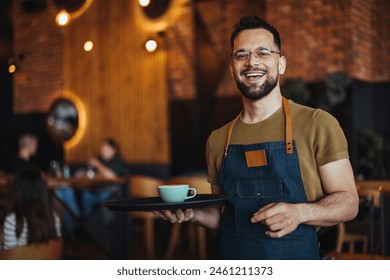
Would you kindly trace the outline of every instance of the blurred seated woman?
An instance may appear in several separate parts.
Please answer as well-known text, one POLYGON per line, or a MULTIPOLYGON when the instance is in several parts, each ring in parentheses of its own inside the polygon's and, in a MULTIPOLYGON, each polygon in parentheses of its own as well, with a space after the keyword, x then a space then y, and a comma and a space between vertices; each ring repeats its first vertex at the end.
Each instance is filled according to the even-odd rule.
POLYGON ((14 180, 11 186, 9 204, 7 208, 7 214, 2 217, 1 223, 3 226, 3 232, 1 249, 9 249, 24 245, 45 243, 50 240, 59 238, 61 235, 60 219, 54 212, 50 202, 48 188, 42 173, 37 167, 30 166, 20 169, 16 174, 14 180))

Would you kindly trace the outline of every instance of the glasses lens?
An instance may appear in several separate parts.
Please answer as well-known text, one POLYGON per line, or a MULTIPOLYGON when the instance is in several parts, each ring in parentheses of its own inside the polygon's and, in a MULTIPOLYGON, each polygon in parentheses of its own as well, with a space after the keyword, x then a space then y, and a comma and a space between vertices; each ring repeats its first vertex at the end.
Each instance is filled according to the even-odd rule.
POLYGON ((245 50, 239 50, 235 52, 234 51, 233 58, 236 61, 245 61, 247 60, 249 56, 249 52, 245 50))
POLYGON ((270 55, 271 53, 271 51, 269 49, 265 48, 261 48, 257 50, 256 51, 256 55, 259 57, 266 57, 270 55))

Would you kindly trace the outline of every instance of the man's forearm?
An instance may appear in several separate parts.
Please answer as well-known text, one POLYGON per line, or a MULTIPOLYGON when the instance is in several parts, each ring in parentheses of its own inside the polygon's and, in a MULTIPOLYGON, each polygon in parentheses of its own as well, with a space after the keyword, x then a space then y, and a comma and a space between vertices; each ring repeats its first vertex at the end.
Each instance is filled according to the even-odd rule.
POLYGON ((353 193, 346 192, 340 191, 342 192, 336 192, 328 195, 316 202, 310 203, 296 204, 297 208, 298 207, 301 218, 301 223, 302 223, 314 226, 332 226, 344 222, 351 220, 357 216, 358 210, 358 196, 353 193))

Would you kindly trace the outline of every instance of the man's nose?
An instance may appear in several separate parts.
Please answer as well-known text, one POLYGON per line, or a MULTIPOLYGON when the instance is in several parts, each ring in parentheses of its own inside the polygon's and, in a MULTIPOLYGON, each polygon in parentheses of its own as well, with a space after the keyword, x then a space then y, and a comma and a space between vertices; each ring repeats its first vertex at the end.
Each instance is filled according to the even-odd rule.
POLYGON ((259 65, 260 63, 260 58, 255 54, 257 53, 250 53, 248 58, 246 62, 246 65, 251 65, 251 66, 255 65, 259 65))

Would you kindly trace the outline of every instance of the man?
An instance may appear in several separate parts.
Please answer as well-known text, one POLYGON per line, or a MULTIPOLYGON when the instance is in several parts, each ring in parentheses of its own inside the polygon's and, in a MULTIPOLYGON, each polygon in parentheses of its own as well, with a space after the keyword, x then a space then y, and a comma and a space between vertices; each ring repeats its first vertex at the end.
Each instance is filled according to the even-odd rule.
POLYGON ((38 141, 36 136, 31 134, 24 134, 19 137, 19 139, 18 143, 19 149, 17 155, 13 158, 10 164, 9 171, 12 173, 14 173, 20 169, 24 167, 33 165, 31 162, 31 158, 36 154, 38 146, 38 141))
POLYGON ((319 255, 316 228, 323 226, 330 226, 353 219, 358 213, 358 199, 344 135, 337 121, 326 112, 305 107, 283 98, 280 90, 279 79, 286 69, 286 59, 281 53, 281 43, 279 33, 274 27, 257 17, 243 17, 231 36, 232 55, 230 67, 231 73, 242 95, 243 111, 235 120, 210 134, 207 144, 208 179, 214 193, 225 193, 230 197, 223 208, 207 208, 173 212, 167 211, 155 213, 169 222, 180 222, 189 221, 211 228, 220 228, 220 257, 224 259, 318 259, 319 255))

